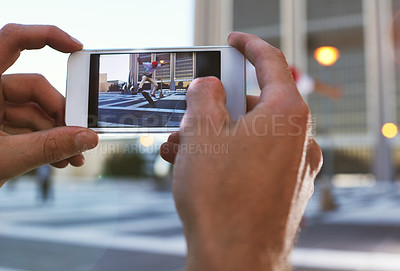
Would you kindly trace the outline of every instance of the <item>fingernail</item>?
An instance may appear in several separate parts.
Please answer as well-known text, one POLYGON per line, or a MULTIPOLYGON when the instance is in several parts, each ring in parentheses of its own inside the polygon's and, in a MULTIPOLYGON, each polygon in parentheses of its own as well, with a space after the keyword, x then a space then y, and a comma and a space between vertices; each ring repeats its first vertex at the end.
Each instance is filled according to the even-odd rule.
POLYGON ((78 40, 75 38, 71 36, 70 36, 73 41, 82 48, 83 48, 83 44, 78 40))
POLYGON ((79 133, 75 136, 75 144, 78 151, 81 152, 92 149, 96 147, 98 143, 98 136, 93 132, 84 131, 79 133))

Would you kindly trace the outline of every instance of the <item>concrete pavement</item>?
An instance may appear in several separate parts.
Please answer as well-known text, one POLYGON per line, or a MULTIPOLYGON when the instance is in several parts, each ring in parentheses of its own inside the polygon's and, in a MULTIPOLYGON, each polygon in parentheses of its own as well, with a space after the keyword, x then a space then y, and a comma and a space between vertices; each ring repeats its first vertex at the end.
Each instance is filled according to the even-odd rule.
MULTIPOLYGON (((82 183, 75 179, 55 186, 53 202, 43 204, 38 200, 36 186, 32 180, 27 179, 18 183, 13 187, 8 185, 0 191, 0 271, 31 271, 75 270, 79 271, 96 270, 136 270, 140 271, 165 270, 182 270, 184 265, 186 249, 181 225, 175 210, 172 197, 169 192, 155 192, 147 182, 112 182, 82 183)), ((329 213, 319 213, 319 193, 318 189, 307 210, 308 224, 300 234, 298 243, 291 257, 296 270, 325 271, 373 271, 400 270, 400 194, 398 188, 384 185, 370 188, 348 189, 334 189, 339 209, 329 213)))

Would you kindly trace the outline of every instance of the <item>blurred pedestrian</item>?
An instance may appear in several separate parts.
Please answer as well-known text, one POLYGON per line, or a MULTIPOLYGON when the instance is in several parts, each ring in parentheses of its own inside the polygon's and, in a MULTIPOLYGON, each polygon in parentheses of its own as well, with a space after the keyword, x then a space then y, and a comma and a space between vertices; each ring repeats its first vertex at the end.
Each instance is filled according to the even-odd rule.
POLYGON ((41 202, 47 202, 50 193, 52 181, 51 176, 51 169, 50 165, 47 164, 42 166, 37 169, 37 179, 39 187, 40 194, 39 198, 43 201, 41 202))

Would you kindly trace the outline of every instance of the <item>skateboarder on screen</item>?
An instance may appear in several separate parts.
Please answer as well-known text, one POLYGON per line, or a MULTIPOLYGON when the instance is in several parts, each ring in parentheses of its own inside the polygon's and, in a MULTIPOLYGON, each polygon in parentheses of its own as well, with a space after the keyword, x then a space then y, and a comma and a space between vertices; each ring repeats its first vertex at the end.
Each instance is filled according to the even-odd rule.
MULTIPOLYGON (((139 86, 138 91, 140 94, 143 90, 143 86, 146 81, 150 82, 154 87, 151 96, 156 97, 155 94, 158 88, 158 84, 157 83, 152 77, 155 70, 169 63, 166 62, 162 63, 156 62, 158 61, 148 62, 143 62, 139 56, 138 60, 139 64, 143 65, 144 67, 144 72, 139 86)), ((162 91, 160 89, 160 93, 159 98, 163 97, 162 91)))

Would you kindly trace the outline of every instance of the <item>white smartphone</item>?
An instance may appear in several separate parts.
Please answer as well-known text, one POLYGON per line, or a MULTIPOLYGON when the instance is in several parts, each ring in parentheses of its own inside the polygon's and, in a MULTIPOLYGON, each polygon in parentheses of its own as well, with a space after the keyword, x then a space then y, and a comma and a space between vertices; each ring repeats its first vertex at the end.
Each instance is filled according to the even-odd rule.
POLYGON ((214 76, 220 79, 225 87, 227 98, 226 105, 232 119, 236 120, 246 112, 246 82, 245 69, 246 61, 242 54, 234 48, 228 47, 196 47, 190 48, 107 50, 85 50, 71 54, 68 61, 66 104, 66 125, 71 126, 80 126, 90 128, 99 133, 138 133, 167 132, 178 131, 180 123, 186 108, 186 92, 191 82, 197 77, 214 76))

